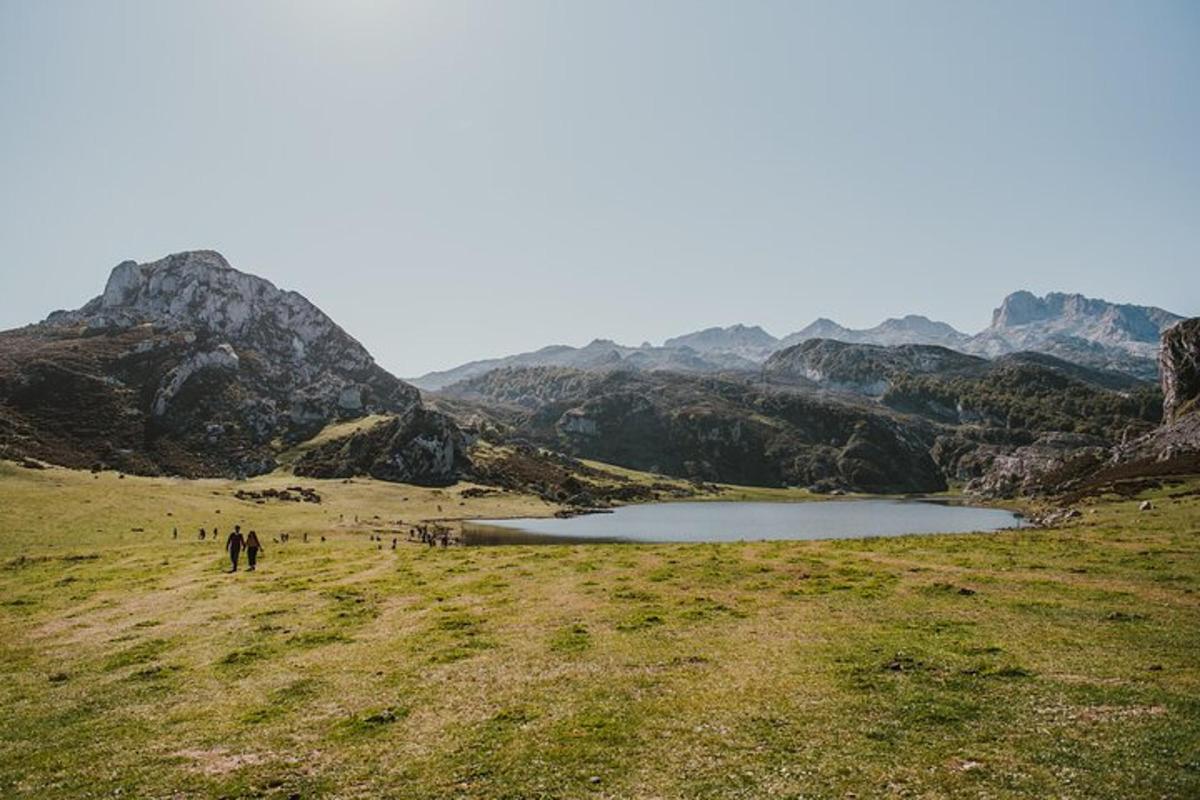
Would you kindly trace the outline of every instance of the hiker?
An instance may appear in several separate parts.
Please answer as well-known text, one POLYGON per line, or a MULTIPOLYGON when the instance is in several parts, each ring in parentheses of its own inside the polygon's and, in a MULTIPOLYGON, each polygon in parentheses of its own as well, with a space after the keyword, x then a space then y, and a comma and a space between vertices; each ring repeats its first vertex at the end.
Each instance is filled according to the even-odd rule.
POLYGON ((206 537, 206 532, 204 528, 199 529, 198 537, 200 541, 204 541, 206 537))
POLYGON ((178 531, 177 526, 173 527, 173 531, 172 536, 173 540, 178 538, 178 531))
POLYGON ((238 563, 240 552, 244 544, 244 538, 240 531, 240 526, 235 525, 234 530, 229 536, 226 542, 225 546, 230 555, 232 567, 230 572, 236 572, 238 568, 238 563))
POLYGON ((303 538, 302 539, 303 543, 307 543, 308 541, 308 534, 309 533, 305 532, 302 534, 303 538))
POLYGON ((248 566, 248 571, 254 571, 256 568, 256 560, 261 547, 260 543, 255 531, 251 530, 245 540, 245 544, 247 552, 248 566))

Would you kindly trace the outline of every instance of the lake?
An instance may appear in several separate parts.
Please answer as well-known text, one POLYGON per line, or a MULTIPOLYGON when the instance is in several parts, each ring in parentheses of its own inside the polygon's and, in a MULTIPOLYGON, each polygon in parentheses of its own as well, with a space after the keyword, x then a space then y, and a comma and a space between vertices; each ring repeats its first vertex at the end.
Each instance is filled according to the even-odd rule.
POLYGON ((605 542, 727 542, 765 540, 801 540, 858 538, 929 533, 986 532, 1021 526, 1024 520, 1011 511, 924 500, 852 499, 844 500, 804 502, 677 502, 624 506, 610 513, 590 514, 566 518, 479 519, 463 524, 466 545, 605 542))

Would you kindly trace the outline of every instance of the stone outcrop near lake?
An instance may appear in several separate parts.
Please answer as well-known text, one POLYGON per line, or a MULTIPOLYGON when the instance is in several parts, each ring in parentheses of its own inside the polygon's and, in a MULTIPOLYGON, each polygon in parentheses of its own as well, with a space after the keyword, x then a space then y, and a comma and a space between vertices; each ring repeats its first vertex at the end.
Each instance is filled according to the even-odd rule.
POLYGON ((1164 403, 1164 416, 1169 421, 1174 421, 1188 414, 1197 412, 1200 395, 1200 318, 1192 318, 1178 323, 1164 333, 1159 354, 1159 362, 1164 403))
POLYGON ((1200 317, 1180 321, 1163 333, 1158 356, 1162 372, 1163 420, 1161 425, 1139 436, 1126 437, 1112 448, 1080 451, 1031 473, 1034 492, 1075 496, 1112 492, 1129 494, 1168 478, 1200 472, 1200 330, 1200 317))

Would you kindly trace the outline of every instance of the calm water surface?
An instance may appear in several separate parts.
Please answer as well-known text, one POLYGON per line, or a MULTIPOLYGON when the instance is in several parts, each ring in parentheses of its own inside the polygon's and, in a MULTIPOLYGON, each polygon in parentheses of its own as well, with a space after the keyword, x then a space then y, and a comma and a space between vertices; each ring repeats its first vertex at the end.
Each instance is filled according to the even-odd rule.
POLYGON ((635 505, 618 508, 612 513, 592 514, 569 518, 536 518, 474 521, 464 525, 465 542, 476 545, 596 541, 605 542, 724 542, 750 540, 801 540, 868 537, 928 533, 984 532, 1020 526, 1023 519, 1009 511, 917 500, 890 500, 874 499, 783 503, 761 502, 685 502, 635 505))

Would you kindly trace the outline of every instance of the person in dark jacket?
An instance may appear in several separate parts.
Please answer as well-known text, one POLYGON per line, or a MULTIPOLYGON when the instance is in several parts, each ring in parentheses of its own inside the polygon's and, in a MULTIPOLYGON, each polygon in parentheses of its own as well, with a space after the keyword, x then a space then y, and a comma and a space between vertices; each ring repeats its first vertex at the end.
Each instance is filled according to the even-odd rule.
POLYGON ((240 526, 235 525, 234 529, 226 541, 225 546, 230 556, 232 567, 230 572, 236 572, 238 568, 238 564, 240 552, 245 543, 244 538, 240 531, 240 526))
POLYGON ((255 531, 251 530, 245 540, 245 546, 247 551, 248 567, 248 571, 254 571, 256 567, 256 560, 261 548, 260 543, 255 531))

